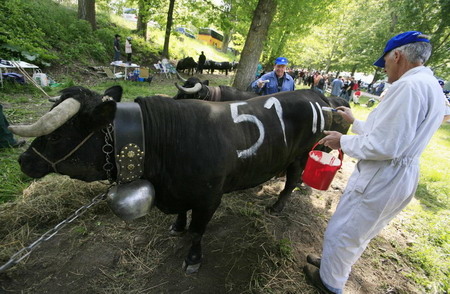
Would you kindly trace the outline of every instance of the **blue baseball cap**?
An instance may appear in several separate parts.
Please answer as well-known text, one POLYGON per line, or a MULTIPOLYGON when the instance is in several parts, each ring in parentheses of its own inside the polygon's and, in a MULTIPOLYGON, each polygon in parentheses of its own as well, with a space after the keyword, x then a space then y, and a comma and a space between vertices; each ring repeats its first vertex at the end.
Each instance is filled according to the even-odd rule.
POLYGON ((283 57, 278 57, 275 61, 275 65, 287 65, 288 63, 288 62, 287 58, 283 57))
POLYGON ((390 51, 401 46, 411 43, 418 42, 425 42, 430 43, 429 39, 425 38, 421 38, 422 33, 418 31, 409 31, 398 35, 390 39, 387 43, 385 47, 383 55, 376 61, 373 65, 383 68, 385 67, 385 63, 384 56, 390 51))

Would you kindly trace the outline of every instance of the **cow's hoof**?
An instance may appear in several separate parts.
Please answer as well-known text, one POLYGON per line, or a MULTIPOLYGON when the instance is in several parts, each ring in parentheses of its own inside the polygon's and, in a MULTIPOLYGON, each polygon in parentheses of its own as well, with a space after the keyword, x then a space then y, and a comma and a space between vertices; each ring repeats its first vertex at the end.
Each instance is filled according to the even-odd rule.
POLYGON ((198 272, 201 265, 201 263, 200 263, 189 265, 184 260, 182 268, 186 273, 187 274, 193 274, 198 272))
POLYGON ((186 229, 179 230, 178 231, 174 225, 170 225, 172 226, 169 229, 169 234, 172 236, 179 236, 183 235, 186 231, 186 229))

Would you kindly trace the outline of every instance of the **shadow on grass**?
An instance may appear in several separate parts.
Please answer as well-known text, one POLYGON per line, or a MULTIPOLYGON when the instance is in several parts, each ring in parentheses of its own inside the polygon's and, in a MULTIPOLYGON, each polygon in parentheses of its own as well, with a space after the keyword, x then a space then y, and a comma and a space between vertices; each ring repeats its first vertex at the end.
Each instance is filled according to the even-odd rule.
POLYGON ((445 137, 450 138, 450 122, 446 122, 442 124, 440 128, 440 131, 443 132, 445 137))
POLYGON ((440 201, 440 199, 433 193, 428 189, 427 185, 423 183, 419 183, 417 189, 415 196, 427 210, 429 210, 433 212, 437 212, 441 210, 448 210, 449 208, 447 203, 440 201))

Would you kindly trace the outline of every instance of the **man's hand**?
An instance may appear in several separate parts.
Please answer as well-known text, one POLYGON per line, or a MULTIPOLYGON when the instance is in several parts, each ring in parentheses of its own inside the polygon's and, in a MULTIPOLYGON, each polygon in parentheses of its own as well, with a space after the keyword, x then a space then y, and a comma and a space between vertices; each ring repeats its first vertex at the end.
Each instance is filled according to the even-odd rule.
POLYGON ((337 109, 339 114, 348 122, 352 124, 353 123, 355 119, 350 108, 344 106, 340 106, 335 108, 337 109))
POLYGON ((341 147, 340 143, 340 139, 342 135, 341 133, 334 131, 324 131, 324 133, 328 136, 326 136, 319 141, 319 144, 322 144, 332 149, 340 149, 341 147))
POLYGON ((257 83, 257 86, 260 88, 262 88, 265 84, 266 83, 270 82, 268 81, 270 80, 263 80, 259 79, 257 83))

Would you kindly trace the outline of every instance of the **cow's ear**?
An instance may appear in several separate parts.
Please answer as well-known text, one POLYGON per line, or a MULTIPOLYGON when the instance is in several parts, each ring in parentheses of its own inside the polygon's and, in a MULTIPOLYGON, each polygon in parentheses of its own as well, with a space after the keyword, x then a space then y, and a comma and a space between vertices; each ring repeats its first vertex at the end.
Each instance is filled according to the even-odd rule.
POLYGON ((201 83, 204 85, 209 86, 209 80, 205 80, 201 83))
POLYGON ((111 100, 103 102, 95 107, 91 114, 91 122, 90 126, 94 129, 100 129, 104 128, 113 122, 115 115, 117 107, 116 102, 111 100))
POLYGON ((108 96, 113 98, 115 100, 113 101, 120 102, 121 100, 121 99, 123 92, 123 88, 120 86, 114 86, 109 88, 105 91, 104 96, 108 96))

